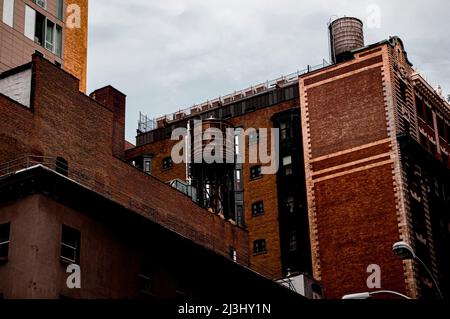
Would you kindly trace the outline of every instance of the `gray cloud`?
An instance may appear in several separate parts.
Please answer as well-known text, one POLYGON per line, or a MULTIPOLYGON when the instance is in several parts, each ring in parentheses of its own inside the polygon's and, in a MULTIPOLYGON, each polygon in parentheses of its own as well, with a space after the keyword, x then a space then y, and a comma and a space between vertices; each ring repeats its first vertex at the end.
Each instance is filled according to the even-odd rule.
POLYGON ((435 86, 440 83, 446 92, 450 92, 450 58, 448 53, 450 49, 450 2, 440 0, 412 1, 373 0, 369 1, 331 0, 306 1, 290 0, 269 1, 243 0, 178 0, 130 0, 125 2, 117 0, 96 0, 90 2, 89 66, 88 85, 90 90, 110 84, 127 94, 127 139, 134 141, 139 111, 155 117, 241 89, 321 62, 323 57, 328 60, 328 41, 326 25, 332 15, 358 16, 364 21, 368 18, 367 7, 373 3, 381 8, 381 29, 366 29, 366 43, 377 42, 396 34, 403 39, 410 58, 416 68, 435 86))

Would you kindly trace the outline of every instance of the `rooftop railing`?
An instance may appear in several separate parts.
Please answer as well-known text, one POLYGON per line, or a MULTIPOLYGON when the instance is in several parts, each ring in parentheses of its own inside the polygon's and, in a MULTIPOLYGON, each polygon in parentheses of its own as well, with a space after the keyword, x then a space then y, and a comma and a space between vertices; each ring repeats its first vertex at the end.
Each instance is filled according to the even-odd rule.
POLYGON ((298 81, 299 76, 321 69, 330 65, 330 63, 325 60, 320 64, 313 66, 308 65, 307 68, 295 72, 278 78, 273 80, 267 81, 233 93, 213 99, 191 107, 182 109, 176 112, 153 119, 148 118, 147 116, 141 113, 138 125, 138 129, 140 133, 145 133, 155 129, 161 127, 165 124, 191 116, 196 115, 219 108, 224 105, 232 103, 269 91, 276 87, 282 87, 290 85, 298 81))

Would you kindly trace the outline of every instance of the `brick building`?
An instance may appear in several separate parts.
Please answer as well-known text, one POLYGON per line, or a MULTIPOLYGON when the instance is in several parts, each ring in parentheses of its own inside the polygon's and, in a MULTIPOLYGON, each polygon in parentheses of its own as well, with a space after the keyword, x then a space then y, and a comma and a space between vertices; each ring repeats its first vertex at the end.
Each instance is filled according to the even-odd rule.
MULTIPOLYGON (((184 183, 183 190, 197 187, 189 165, 171 163, 171 151, 176 142, 171 140, 171 134, 176 128, 192 126, 194 120, 214 119, 227 122, 240 129, 279 128, 280 168, 276 175, 260 175, 259 164, 236 165, 231 181, 234 185, 234 209, 223 216, 249 231, 250 267, 274 280, 297 273, 308 273, 324 284, 328 298, 340 298, 345 294, 367 290, 368 266, 377 265, 381 267, 381 288, 405 293, 413 297, 434 298, 437 292, 425 270, 412 261, 401 261, 392 253, 392 245, 401 240, 408 242, 429 266, 448 297, 449 282, 450 198, 449 172, 450 106, 412 67, 401 40, 396 37, 364 47, 361 21, 351 18, 335 21, 333 28, 350 23, 352 29, 344 40, 335 38, 341 35, 330 27, 333 48, 332 65, 309 67, 305 72, 266 83, 154 120, 142 119, 138 130, 136 147, 126 151, 126 159, 146 172, 178 187, 179 183, 184 183), (353 46, 345 50, 346 41, 353 46)), ((246 147, 258 142, 258 132, 236 140, 236 144, 245 143, 246 147)), ((201 206, 205 203, 194 198, 201 206)))
POLYGON ((2 0, 0 4, 0 10, 2 21, 0 25, 0 72, 22 65, 30 61, 31 55, 36 51, 41 52, 47 59, 60 65, 69 72, 80 79, 80 88, 81 92, 86 92, 87 57, 88 1, 83 0, 2 0))
POLYGON ((0 295, 5 298, 125 298, 147 297, 160 299, 191 298, 226 298, 230 291, 236 290, 236 296, 261 298, 274 294, 293 296, 290 291, 249 270, 248 232, 193 203, 189 197, 123 161, 126 144, 124 140, 125 106, 126 95, 109 86, 95 91, 89 97, 79 91, 79 80, 36 53, 31 62, 0 74, 0 83, 12 77, 20 77, 24 86, 0 94, 0 223, 0 295), (78 264, 81 269, 81 289, 69 289, 66 285, 66 268, 68 264, 78 264))

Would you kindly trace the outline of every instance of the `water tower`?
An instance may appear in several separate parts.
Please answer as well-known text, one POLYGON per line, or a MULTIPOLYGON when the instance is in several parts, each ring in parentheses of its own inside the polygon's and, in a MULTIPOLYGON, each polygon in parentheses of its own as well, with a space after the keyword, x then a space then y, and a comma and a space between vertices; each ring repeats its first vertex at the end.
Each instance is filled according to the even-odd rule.
POLYGON ((338 63, 343 62, 351 58, 351 51, 359 48, 364 47, 364 43, 363 22, 357 18, 351 17, 343 17, 335 20, 329 24, 330 43, 331 53, 331 59, 333 63, 338 63))
POLYGON ((227 138, 227 129, 232 129, 233 127, 229 122, 210 118, 200 122, 194 121, 190 121, 191 151, 191 161, 189 169, 189 174, 191 181, 191 185, 197 189, 198 202, 202 206, 212 212, 222 215, 227 219, 236 221, 236 217, 234 201, 234 171, 235 167, 234 156, 234 134, 231 138, 227 138), (205 153, 206 148, 210 147, 216 138, 214 137, 203 139, 199 144, 198 136, 201 132, 202 136, 212 129, 221 132, 223 137, 223 143, 215 148, 222 150, 221 154, 215 154, 208 149, 205 153))

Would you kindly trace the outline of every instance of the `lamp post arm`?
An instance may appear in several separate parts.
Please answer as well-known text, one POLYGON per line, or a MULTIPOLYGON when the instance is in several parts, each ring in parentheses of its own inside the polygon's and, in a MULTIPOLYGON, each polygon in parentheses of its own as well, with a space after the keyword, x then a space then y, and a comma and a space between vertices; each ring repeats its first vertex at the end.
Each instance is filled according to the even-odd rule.
POLYGON ((433 282, 434 286, 435 286, 441 300, 443 300, 444 299, 441 291, 437 282, 429 268, 426 265, 419 257, 415 256, 415 258, 424 268, 427 272, 428 274, 431 278, 433 282))

